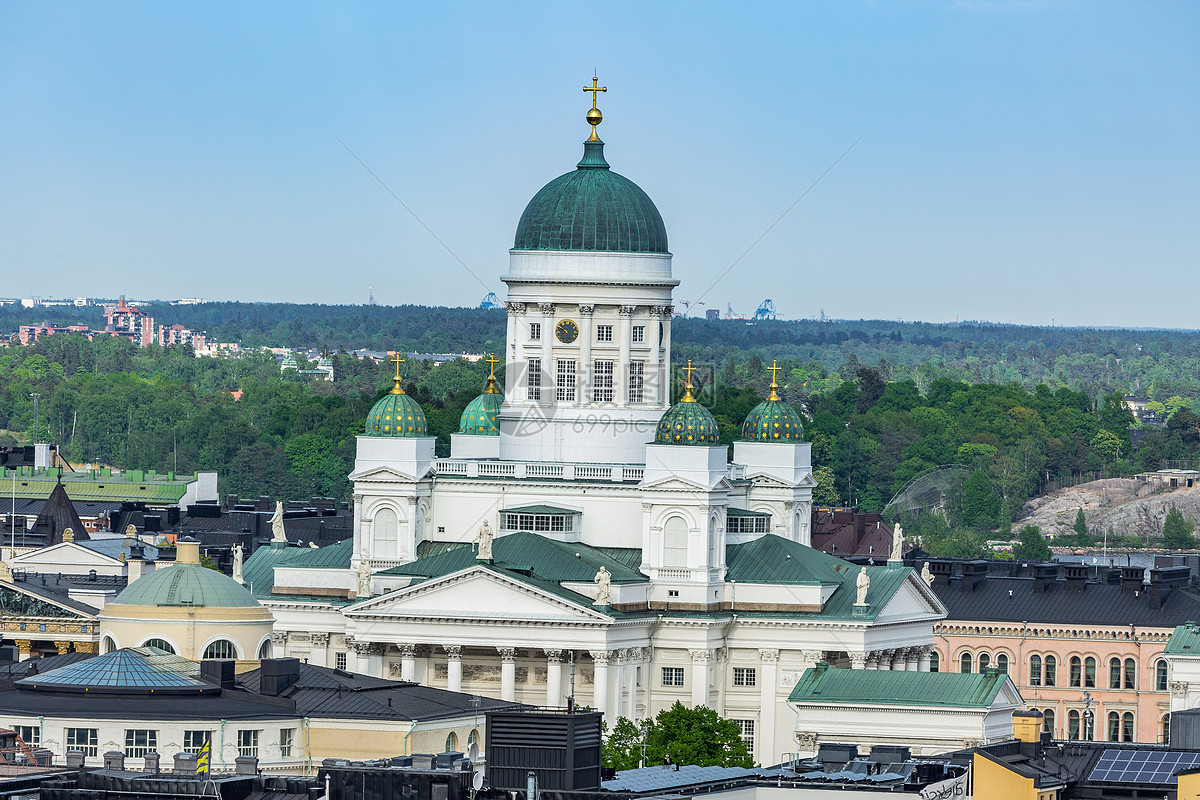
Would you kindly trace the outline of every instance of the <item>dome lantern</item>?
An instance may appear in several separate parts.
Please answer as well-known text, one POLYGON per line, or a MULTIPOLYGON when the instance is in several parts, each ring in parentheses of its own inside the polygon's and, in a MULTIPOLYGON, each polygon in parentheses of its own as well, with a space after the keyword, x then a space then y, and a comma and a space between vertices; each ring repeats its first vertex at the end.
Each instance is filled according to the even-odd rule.
POLYGON ((756 442, 803 442, 803 426, 799 414, 785 401, 779 397, 776 374, 780 369, 774 359, 770 370, 773 374, 769 397, 754 408, 747 416, 742 429, 742 440, 756 442))
POLYGON ((695 371, 689 359, 685 372, 685 392, 683 398, 664 413, 656 428, 654 444, 689 445, 704 445, 709 446, 719 444, 719 432, 717 424, 711 413, 706 408, 696 401, 692 394, 691 374, 695 371))
POLYGON ((472 435, 499 436, 499 426, 497 420, 503 398, 496 385, 494 366, 501 362, 492 355, 486 360, 490 367, 488 382, 484 392, 469 403, 460 417, 459 434, 472 435))
POLYGON ((393 357, 396 367, 393 389, 375 404, 367 416, 365 432, 366 436, 395 437, 423 437, 427 435, 427 426, 425 414, 418 403, 405 393, 401 386, 400 365, 405 362, 398 354, 393 357))

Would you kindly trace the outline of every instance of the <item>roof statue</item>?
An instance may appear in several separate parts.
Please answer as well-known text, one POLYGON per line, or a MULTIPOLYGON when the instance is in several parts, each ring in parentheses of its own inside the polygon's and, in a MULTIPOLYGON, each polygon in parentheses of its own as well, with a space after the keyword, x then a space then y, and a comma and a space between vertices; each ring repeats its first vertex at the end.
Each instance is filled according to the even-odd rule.
POLYGON ((126 528, 125 533, 126 537, 136 538, 137 534, 136 528, 133 524, 129 524, 126 528))
POLYGON ((287 543, 283 520, 284 513, 283 509, 283 505, 281 501, 277 501, 276 507, 270 521, 272 529, 272 542, 283 543, 287 543))
POLYGON ((897 523, 894 528, 891 554, 889 558, 889 562, 902 562, 903 558, 903 551, 904 537, 901 525, 897 523))
POLYGON ((597 595, 593 605, 598 606, 606 606, 610 604, 611 594, 611 575, 606 568, 602 565, 593 580, 597 587, 597 595))
POLYGON ((232 576, 234 580, 241 584, 245 584, 243 573, 243 564, 244 552, 241 544, 235 544, 232 548, 233 563, 232 570, 232 576))
POLYGON ((929 561, 924 562, 920 575, 923 581, 930 587, 932 587, 934 580, 934 576, 931 571, 929 561))
POLYGON ((493 557, 492 552, 493 534, 486 518, 481 525, 474 541, 477 546, 477 560, 491 561, 493 557))
POLYGON ((866 597, 870 584, 870 578, 867 573, 866 566, 860 568, 856 581, 856 586, 857 592, 855 606, 862 607, 867 606, 866 597))
POLYGON ((356 573, 357 585, 356 589, 358 598, 362 598, 370 596, 371 592, 371 577, 372 573, 368 561, 362 559, 356 573))

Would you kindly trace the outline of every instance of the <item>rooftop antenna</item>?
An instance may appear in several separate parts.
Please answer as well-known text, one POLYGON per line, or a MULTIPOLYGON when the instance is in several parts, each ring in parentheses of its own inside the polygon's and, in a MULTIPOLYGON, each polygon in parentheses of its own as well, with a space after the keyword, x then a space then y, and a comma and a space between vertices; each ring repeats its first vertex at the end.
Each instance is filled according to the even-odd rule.
POLYGON ((369 286, 368 289, 369 297, 368 301, 368 305, 373 306, 377 305, 375 299, 373 295, 373 286, 369 286))

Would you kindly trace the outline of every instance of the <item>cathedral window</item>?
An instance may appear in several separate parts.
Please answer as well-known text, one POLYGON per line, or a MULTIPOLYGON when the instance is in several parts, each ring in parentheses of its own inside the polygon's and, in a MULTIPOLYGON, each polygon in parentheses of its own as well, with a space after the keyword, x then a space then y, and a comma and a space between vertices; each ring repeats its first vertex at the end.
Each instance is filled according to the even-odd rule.
POLYGON ((662 667, 662 682, 663 686, 683 687, 684 683, 684 668, 680 667, 662 667))
POLYGON ((745 742, 747 749, 750 753, 754 753, 754 744, 755 724, 755 720, 733 720, 739 727, 742 740, 745 742))
POLYGON ((742 687, 751 687, 756 686, 756 668, 747 668, 735 667, 733 670, 733 681, 735 686, 742 687))
POLYGON ((572 359, 559 359, 556 365, 556 399, 560 402, 574 402, 576 398, 576 361, 572 359))
POLYGON ((39 726, 31 726, 17 725, 13 728, 24 744, 30 747, 41 747, 41 740, 40 736, 41 730, 39 726))
POLYGON ((574 516, 565 514, 543 514, 506 512, 502 516, 502 529, 508 531, 545 532, 570 532, 574 530, 574 516))
POLYGON ((602 403, 611 403, 614 398, 613 386, 614 362, 606 360, 593 362, 593 402, 602 403))
POLYGON ((740 516, 730 515, 727 520, 727 532, 731 534, 765 534, 770 532, 771 516, 740 516))
POLYGON ((183 745, 182 749, 184 753, 198 753, 203 746, 205 742, 211 739, 211 730, 183 730, 183 745))
POLYGON ((238 658, 237 649, 233 642, 226 639, 220 639, 213 642, 207 646, 203 654, 203 659, 223 659, 225 660, 238 658))
POLYGON ((664 527, 663 566, 669 568, 687 568, 688 532, 687 525, 683 518, 677 516, 668 519, 664 527))
POLYGON ((527 399, 537 401, 541 401, 541 361, 537 358, 528 359, 527 384, 527 399))
POLYGON ((529 328, 529 335, 530 341, 540 341, 541 337, 541 323, 530 323, 529 328))
POLYGON ((98 753, 98 728, 67 728, 65 732, 66 736, 66 751, 74 750, 82 752, 87 757, 96 757, 98 753))
POLYGON ((632 343, 644 343, 645 339, 645 326, 640 325, 632 327, 632 343))
POLYGON ((280 756, 284 758, 290 758, 293 754, 293 749, 295 728, 280 728, 280 756))
POLYGON ((596 342, 613 342, 613 325, 598 325, 596 329, 596 342))
POLYGON ((345 671, 347 667, 347 652, 339 652, 335 654, 335 668, 345 671))
POLYGON ((375 512, 372 523, 373 547, 372 553, 374 557, 384 559, 393 559, 397 558, 399 520, 395 511, 387 507, 379 509, 375 512))
POLYGON ((161 638, 150 638, 141 646, 145 647, 152 648, 171 654, 175 654, 174 647, 168 642, 161 638))
POLYGON ((238 730, 238 754, 242 757, 250 757, 257 758, 259 754, 259 746, 260 730, 238 730))
POLYGON ((644 362, 638 361, 633 361, 629 363, 628 399, 627 402, 632 403, 640 403, 644 402, 644 362))

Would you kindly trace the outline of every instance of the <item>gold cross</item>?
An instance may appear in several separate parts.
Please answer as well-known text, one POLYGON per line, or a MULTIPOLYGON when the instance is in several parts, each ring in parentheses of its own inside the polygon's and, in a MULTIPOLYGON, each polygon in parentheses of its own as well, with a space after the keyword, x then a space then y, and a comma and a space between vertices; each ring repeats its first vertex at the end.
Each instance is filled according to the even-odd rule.
POLYGON ((399 353, 396 353, 391 360, 395 363, 396 367, 394 382, 394 386, 392 390, 392 394, 404 394, 401 385, 400 368, 401 364, 405 363, 405 359, 401 358, 399 353))
POLYGON ((501 362, 495 358, 494 354, 490 354, 488 358, 484 361, 489 364, 490 372, 485 393, 497 393, 494 371, 494 366, 501 362))
POLYGON ((693 386, 691 382, 691 374, 698 369, 694 367, 693 369, 691 360, 689 358, 687 366, 683 371, 685 372, 685 394, 681 401, 686 402, 694 402, 694 398, 691 393, 693 386))
POLYGON ((777 362, 773 359, 772 367, 768 368, 772 374, 772 382, 770 386, 771 393, 768 400, 778 400, 780 399, 777 393, 778 385, 776 381, 776 373, 783 368, 777 367, 777 362))
POLYGON ((590 142, 596 142, 600 141, 597 135, 597 126, 603 119, 601 112, 597 109, 597 102, 598 92, 607 92, 607 87, 598 87, 598 77, 593 76, 593 87, 584 87, 583 91, 593 93, 593 104, 592 108, 586 115, 586 120, 592 127, 591 135, 587 141, 590 142))
POLYGON ((593 87, 583 87, 583 91, 593 93, 593 104, 592 109, 597 110, 597 92, 607 92, 607 87, 598 87, 598 77, 593 77, 593 87))

